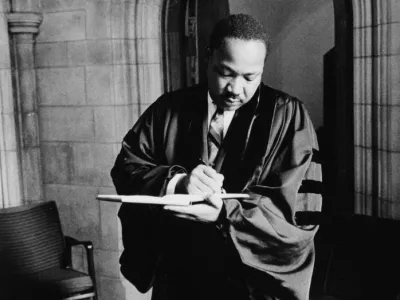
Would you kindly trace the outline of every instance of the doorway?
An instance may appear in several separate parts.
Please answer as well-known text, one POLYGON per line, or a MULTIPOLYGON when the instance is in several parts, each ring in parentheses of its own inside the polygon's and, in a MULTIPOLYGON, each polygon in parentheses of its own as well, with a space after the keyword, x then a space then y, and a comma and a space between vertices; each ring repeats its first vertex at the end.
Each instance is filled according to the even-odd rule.
POLYGON ((229 14, 229 0, 223 0, 215 1, 209 0, 166 0, 164 6, 164 26, 163 30, 164 36, 164 74, 166 91, 170 91, 200 83, 205 83, 206 79, 206 69, 207 65, 206 48, 208 44, 208 38, 213 28, 218 21, 229 14))

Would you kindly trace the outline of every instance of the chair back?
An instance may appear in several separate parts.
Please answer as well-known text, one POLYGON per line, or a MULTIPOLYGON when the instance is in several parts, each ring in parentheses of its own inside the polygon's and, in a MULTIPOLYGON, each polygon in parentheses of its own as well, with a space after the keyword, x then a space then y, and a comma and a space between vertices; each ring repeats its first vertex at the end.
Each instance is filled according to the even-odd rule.
POLYGON ((29 275, 52 267, 61 266, 65 244, 58 212, 55 201, 36 203, 22 206, 0 209, 0 268, 16 275, 29 275))

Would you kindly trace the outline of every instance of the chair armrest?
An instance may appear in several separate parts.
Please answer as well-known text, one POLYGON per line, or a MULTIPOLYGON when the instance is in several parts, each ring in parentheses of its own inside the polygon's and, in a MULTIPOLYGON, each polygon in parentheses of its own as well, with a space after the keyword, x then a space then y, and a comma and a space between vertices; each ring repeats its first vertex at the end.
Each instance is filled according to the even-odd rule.
POLYGON ((83 245, 85 248, 88 247, 93 247, 93 243, 90 241, 84 241, 78 240, 70 236, 65 236, 66 245, 69 246, 83 245))
POLYGON ((93 243, 90 241, 81 241, 69 236, 65 236, 66 251, 65 255, 65 259, 64 263, 66 268, 72 268, 72 252, 71 254, 72 247, 77 246, 83 246, 86 252, 86 255, 88 267, 88 271, 89 275, 92 279, 94 286, 96 286, 95 281, 95 269, 94 264, 93 243))

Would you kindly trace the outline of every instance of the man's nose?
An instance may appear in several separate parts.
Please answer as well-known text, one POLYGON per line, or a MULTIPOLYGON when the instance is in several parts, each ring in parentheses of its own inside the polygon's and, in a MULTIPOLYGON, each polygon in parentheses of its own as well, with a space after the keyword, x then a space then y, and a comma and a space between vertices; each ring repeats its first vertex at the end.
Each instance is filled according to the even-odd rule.
POLYGON ((232 78, 228 85, 228 91, 233 94, 237 96, 241 94, 243 87, 243 86, 239 77, 234 77, 236 78, 232 78))

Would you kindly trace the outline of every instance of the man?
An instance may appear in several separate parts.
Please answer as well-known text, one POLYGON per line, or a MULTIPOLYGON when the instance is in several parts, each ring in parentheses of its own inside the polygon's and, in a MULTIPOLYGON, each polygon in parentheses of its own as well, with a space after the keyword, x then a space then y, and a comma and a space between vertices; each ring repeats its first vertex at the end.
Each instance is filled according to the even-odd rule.
POLYGON ((314 260, 313 238, 317 227, 301 227, 296 224, 295 212, 321 210, 321 200, 315 189, 320 183, 320 166, 313 162, 313 153, 318 149, 313 126, 301 102, 261 83, 264 64, 269 49, 267 35, 259 22, 248 15, 230 15, 217 24, 210 38, 208 70, 208 84, 193 87, 165 94, 149 107, 125 137, 111 174, 118 193, 123 194, 163 195, 173 193, 197 194, 206 197, 206 203, 184 207, 123 204, 119 213, 123 231, 124 251, 120 259, 122 273, 143 293, 153 286, 153 299, 247 299, 308 299, 309 290, 314 260), (223 200, 217 195, 223 190, 229 193, 247 193, 251 198, 223 200))

